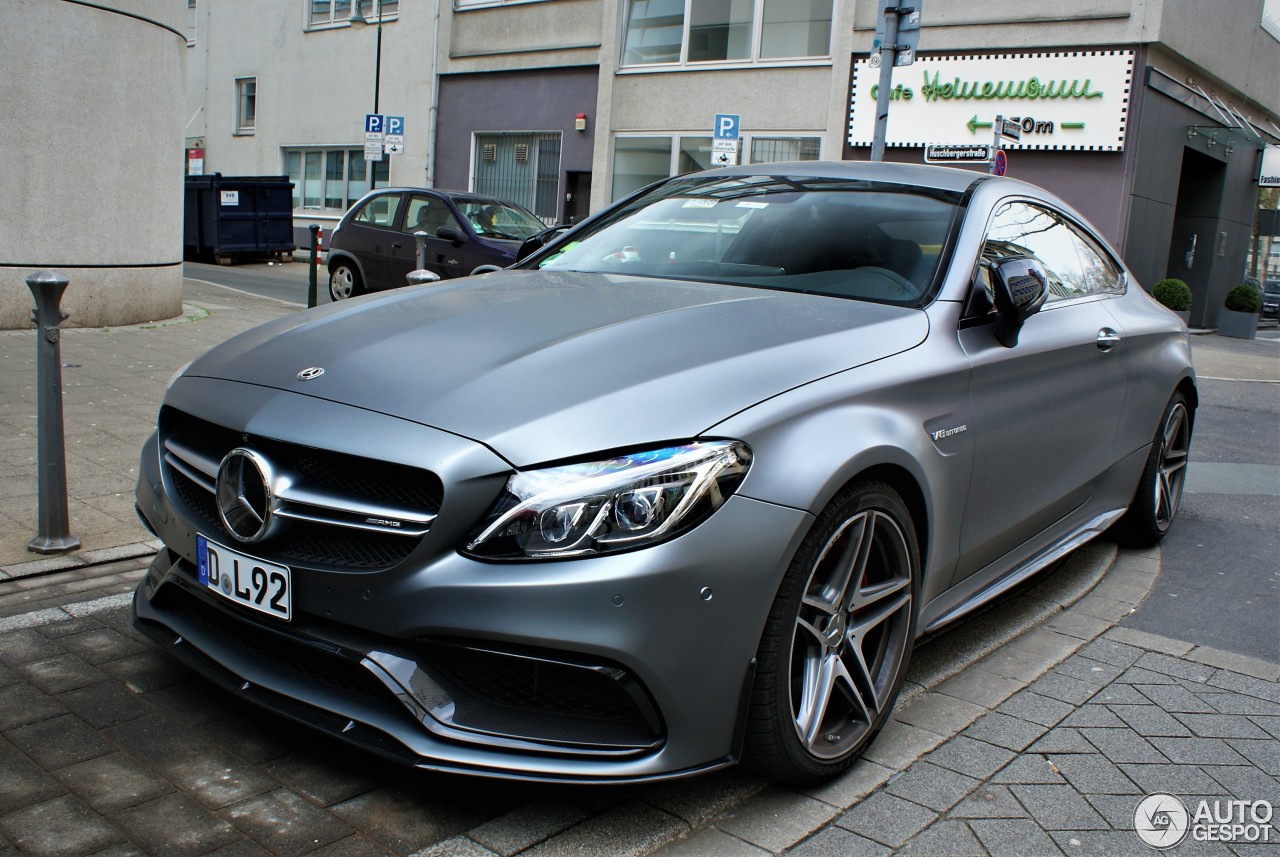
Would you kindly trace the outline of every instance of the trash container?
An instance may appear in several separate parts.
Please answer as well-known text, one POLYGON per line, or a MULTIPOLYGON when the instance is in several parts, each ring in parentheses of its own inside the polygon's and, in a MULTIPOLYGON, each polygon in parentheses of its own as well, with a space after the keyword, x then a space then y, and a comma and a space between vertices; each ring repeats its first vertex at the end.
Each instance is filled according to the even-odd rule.
POLYGON ((289 262, 296 247, 293 235, 293 185, 288 176, 225 177, 219 174, 186 177, 184 208, 184 255, 188 258, 212 258, 219 264, 229 264, 236 258, 248 256, 271 256, 289 262))

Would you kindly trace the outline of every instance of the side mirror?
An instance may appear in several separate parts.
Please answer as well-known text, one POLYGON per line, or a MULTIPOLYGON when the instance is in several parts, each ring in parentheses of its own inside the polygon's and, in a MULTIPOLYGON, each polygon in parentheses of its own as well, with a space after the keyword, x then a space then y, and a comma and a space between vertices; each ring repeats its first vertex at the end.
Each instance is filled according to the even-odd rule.
POLYGON ((442 226, 437 231, 435 236, 441 239, 449 241, 456 245, 463 243, 466 239, 462 232, 455 227, 451 226, 442 226))
POLYGON ((1028 256, 1017 256, 1000 259, 992 265, 991 276, 997 317, 995 327, 995 335, 1002 345, 1011 348, 1017 345, 1021 328, 1027 319, 1042 307, 1048 296, 1048 276, 1040 262, 1028 256))
POLYGON ((515 261, 521 261, 559 237, 571 227, 567 225, 557 225, 542 231, 526 239, 521 245, 517 252, 515 261))

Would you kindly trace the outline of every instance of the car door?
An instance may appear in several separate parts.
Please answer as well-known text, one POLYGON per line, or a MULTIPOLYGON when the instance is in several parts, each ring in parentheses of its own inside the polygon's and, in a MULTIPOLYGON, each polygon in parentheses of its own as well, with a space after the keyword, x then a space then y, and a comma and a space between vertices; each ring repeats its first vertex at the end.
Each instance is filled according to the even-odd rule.
POLYGON ((411 192, 408 197, 400 223, 399 233, 392 245, 389 255, 388 273, 397 286, 406 285, 406 275, 417 268, 415 232, 427 232, 425 268, 446 279, 465 275, 471 270, 465 267, 464 252, 466 233, 444 196, 427 192, 411 192), (459 244, 439 236, 439 230, 445 227, 454 228, 465 240, 459 244))
POLYGON ((398 237, 395 226, 403 195, 395 191, 368 197, 360 206, 341 233, 339 247, 351 253, 359 262, 365 281, 365 287, 370 290, 386 289, 393 285, 403 285, 403 279, 398 283, 391 283, 388 274, 388 258, 398 237))
POLYGON ((999 205, 989 225, 983 255, 986 260, 1026 254, 1040 260, 1049 276, 1049 297, 1042 309, 1024 322, 1016 346, 1008 349, 995 339, 983 292, 988 289, 982 265, 959 336, 961 346, 971 361, 970 422, 974 452, 974 466, 962 526, 957 581, 1011 554, 1009 561, 1018 562, 1054 529, 1054 525, 1082 507, 1115 459, 1115 437, 1125 398, 1124 335, 1110 312, 1099 261, 1083 243, 1081 231, 1065 215, 1045 205, 1015 200, 999 205))

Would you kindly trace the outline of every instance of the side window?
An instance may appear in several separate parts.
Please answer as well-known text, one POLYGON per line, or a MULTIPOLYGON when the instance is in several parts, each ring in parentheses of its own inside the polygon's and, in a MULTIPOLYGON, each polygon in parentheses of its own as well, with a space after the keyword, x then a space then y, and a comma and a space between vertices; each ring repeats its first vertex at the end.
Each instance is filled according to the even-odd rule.
POLYGON ((456 219, 444 201, 434 197, 412 196, 407 207, 404 223, 403 231, 411 233, 421 230, 426 232, 434 238, 441 227, 450 226, 462 231, 456 219))
POLYGON ((1014 202, 1005 204, 996 213, 983 250, 984 261, 1017 255, 1029 255, 1041 262, 1049 277, 1049 303, 1095 293, 1080 254, 1081 239, 1063 217, 1053 211, 1026 203, 1014 202))
POLYGON ((375 197, 367 201, 354 216, 353 222, 368 225, 389 228, 393 225, 397 207, 401 197, 395 194, 383 194, 375 197))
POLYGON ((1116 264, 1108 253, 1104 250, 1089 236, 1077 230, 1073 230, 1078 244, 1077 249, 1089 285, 1090 293, 1097 294, 1117 294, 1124 292, 1124 281, 1121 269, 1116 264))

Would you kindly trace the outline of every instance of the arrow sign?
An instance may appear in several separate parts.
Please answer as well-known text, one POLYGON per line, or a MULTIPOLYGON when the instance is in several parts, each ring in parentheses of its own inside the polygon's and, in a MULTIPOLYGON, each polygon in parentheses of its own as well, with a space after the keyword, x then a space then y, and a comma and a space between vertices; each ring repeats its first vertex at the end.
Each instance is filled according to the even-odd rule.
POLYGON ((993 127, 993 122, 982 122, 978 120, 978 116, 975 114, 966 124, 966 126, 971 133, 976 135, 977 129, 988 129, 993 127))

